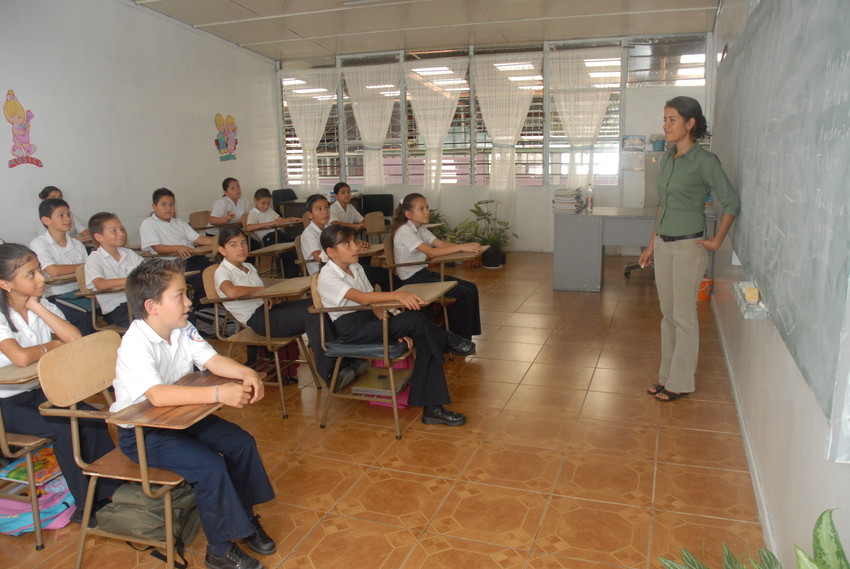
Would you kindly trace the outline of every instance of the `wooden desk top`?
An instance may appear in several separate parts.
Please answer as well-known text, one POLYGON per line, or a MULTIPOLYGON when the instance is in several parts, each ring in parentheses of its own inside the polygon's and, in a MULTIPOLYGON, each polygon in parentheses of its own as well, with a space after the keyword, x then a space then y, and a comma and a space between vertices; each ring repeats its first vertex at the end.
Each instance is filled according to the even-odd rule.
POLYGON ((281 297, 294 296, 299 295, 310 290, 311 282, 311 277, 306 276, 278 280, 264 289, 251 295, 246 298, 260 298, 260 299, 281 297))
POLYGON ((371 245, 367 248, 358 250, 360 256, 364 257, 371 256, 384 253, 384 248, 383 244, 377 244, 375 245, 371 245))
POLYGON ((424 227, 429 230, 436 227, 441 227, 439 226, 445 225, 445 222, 440 222, 436 223, 431 223, 423 224, 424 227))
POLYGON ((284 243, 278 243, 250 251, 249 252, 249 256, 254 256, 273 255, 295 249, 295 242, 286 242, 284 243))
POLYGON ((52 277, 49 276, 45 277, 45 285, 54 285, 67 284, 72 282, 76 282, 76 276, 75 272, 70 274, 52 277))
MULTIPOLYGON (((106 421, 111 423, 171 429, 184 429, 194 424, 222 407, 222 403, 199 404, 161 407, 154 407, 147 399, 111 415, 106 421)), ((175 385, 192 386, 207 386, 220 385, 237 381, 214 375, 208 371, 191 373, 179 380, 175 385)))
MULTIPOLYGON (((423 305, 427 305, 443 296, 450 289, 457 285, 457 281, 439 281, 441 282, 421 283, 405 285, 396 290, 403 292, 419 295, 424 301, 423 305)), ((397 301, 374 303, 374 306, 383 308, 390 307, 404 307, 403 304, 397 301)))
POLYGON ((477 253, 461 252, 448 255, 435 257, 427 260, 422 264, 438 263, 443 264, 450 262, 456 262, 470 260, 479 257, 491 247, 488 245, 483 245, 480 252, 477 253))
POLYGON ((16 384, 27 383, 38 378, 37 368, 38 362, 22 367, 11 365, 0 367, 0 384, 16 384))

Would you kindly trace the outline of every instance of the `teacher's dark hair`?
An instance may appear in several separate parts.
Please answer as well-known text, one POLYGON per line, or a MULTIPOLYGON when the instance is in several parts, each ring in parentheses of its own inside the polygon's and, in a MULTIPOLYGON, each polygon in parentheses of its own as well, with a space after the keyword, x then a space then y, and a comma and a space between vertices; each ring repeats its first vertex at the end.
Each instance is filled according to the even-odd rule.
POLYGON ((665 102, 665 107, 674 108, 684 118, 687 123, 692 117, 695 121, 694 127, 690 133, 695 140, 701 140, 711 136, 707 126, 707 122, 699 102, 691 97, 679 96, 665 102))

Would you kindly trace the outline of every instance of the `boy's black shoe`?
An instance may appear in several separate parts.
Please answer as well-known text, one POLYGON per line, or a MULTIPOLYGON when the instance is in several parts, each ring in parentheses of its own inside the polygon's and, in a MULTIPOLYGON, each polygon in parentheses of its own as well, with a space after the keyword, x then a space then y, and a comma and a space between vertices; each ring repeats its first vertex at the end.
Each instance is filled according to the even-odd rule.
POLYGON ((471 355, 475 352, 476 348, 475 343, 455 334, 452 334, 449 339, 447 344, 447 348, 450 353, 457 356, 463 357, 471 355))
POLYGON ((208 546, 204 560, 205 566, 209 569, 265 569, 265 566, 256 559, 250 556, 235 544, 232 544, 229 550, 221 557, 214 555, 210 551, 208 546))
POLYGON ((260 515, 254 515, 251 521, 255 532, 252 535, 245 539, 245 543, 256 553, 262 555, 270 555, 276 551, 276 546, 274 542, 262 527, 259 521, 260 515))
POLYGON ((437 406, 432 408, 427 407, 423 409, 422 422, 426 424, 441 424, 449 426, 460 426, 466 424, 466 417, 461 413, 452 412, 440 406, 437 406))
POLYGON ((350 367, 346 367, 339 370, 336 385, 334 389, 334 393, 339 393, 345 389, 356 379, 356 375, 354 370, 350 367))

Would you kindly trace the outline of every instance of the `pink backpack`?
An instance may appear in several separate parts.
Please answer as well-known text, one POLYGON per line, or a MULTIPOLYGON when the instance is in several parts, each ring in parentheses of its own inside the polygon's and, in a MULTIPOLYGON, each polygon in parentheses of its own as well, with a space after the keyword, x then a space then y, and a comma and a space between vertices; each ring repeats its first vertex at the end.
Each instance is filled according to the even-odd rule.
MULTIPOLYGON (((74 497, 70 492, 63 476, 60 475, 40 487, 46 493, 38 498, 41 522, 44 529, 58 529, 66 526, 76 509, 74 497)), ((34 531, 34 522, 30 503, 0 498, 0 533, 17 536, 23 533, 34 531)))

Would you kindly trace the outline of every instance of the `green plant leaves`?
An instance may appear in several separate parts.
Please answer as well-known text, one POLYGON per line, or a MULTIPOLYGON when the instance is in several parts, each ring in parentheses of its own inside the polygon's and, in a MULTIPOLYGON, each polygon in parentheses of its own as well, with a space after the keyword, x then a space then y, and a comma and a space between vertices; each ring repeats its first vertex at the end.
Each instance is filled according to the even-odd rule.
MULTIPOLYGON (((821 515, 816 522, 813 533, 813 550, 814 562, 822 569, 850 569, 850 564, 847 559, 832 519, 832 510, 826 510, 821 515)), ((798 566, 800 556, 798 552, 798 566)))

